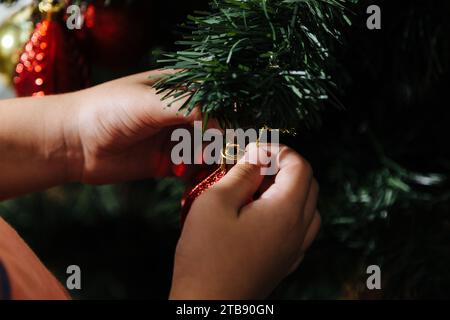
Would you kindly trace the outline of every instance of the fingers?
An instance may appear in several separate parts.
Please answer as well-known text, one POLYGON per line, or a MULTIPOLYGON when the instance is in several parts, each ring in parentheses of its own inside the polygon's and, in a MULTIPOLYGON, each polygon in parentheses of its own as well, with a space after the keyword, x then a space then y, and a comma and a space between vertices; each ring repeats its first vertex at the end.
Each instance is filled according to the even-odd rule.
POLYGON ((319 212, 316 210, 312 221, 310 225, 307 230, 305 237, 300 249, 298 258, 297 259, 293 264, 288 273, 289 274, 295 271, 299 266, 303 260, 306 252, 312 244, 318 233, 320 229, 321 223, 321 218, 319 212))
POLYGON ((186 110, 179 110, 189 98, 189 92, 177 98, 169 98, 163 99, 166 93, 157 94, 157 91, 150 86, 159 78, 166 74, 170 74, 176 72, 176 70, 155 70, 134 75, 113 81, 103 86, 104 94, 110 97, 111 102, 119 111, 120 121, 124 123, 135 132, 145 135, 152 134, 157 130, 167 127, 172 126, 192 123, 197 120, 201 120, 201 112, 199 108, 194 108, 188 115, 186 110))
MULTIPOLYGON (((200 108, 196 107, 188 114, 186 114, 186 110, 179 110, 189 98, 190 94, 189 93, 183 94, 179 97, 182 99, 172 98, 163 99, 166 93, 156 94, 156 90, 153 90, 155 95, 158 99, 158 104, 163 111, 162 115, 165 119, 164 123, 169 123, 169 125, 173 125, 186 123, 190 123, 196 120, 201 120, 201 115, 200 108)), ((134 76, 133 80, 139 83, 151 86, 156 82, 166 75, 170 75, 181 71, 182 70, 168 69, 159 69, 138 74, 134 76)))
MULTIPOLYGON (((188 115, 186 110, 180 110, 180 109, 190 97, 190 93, 187 92, 182 94, 177 98, 172 97, 170 98, 164 98, 167 92, 157 94, 155 89, 151 88, 156 99, 152 105, 157 106, 158 110, 152 110, 161 112, 155 116, 161 116, 160 122, 169 125, 175 125, 193 122, 197 120, 201 120, 201 115, 200 108, 196 107, 188 115)), ((180 70, 168 69, 158 69, 153 71, 136 75, 134 80, 147 86, 151 86, 166 75, 168 75, 180 72, 180 70)))
POLYGON ((319 230, 321 221, 320 216, 316 208, 319 190, 318 182, 314 179, 311 167, 304 159, 293 150, 285 146, 281 146, 276 154, 276 150, 270 146, 264 146, 272 152, 272 159, 275 155, 279 171, 274 178, 266 177, 260 187, 261 197, 243 208, 242 216, 251 225, 255 224, 262 226, 261 230, 269 228, 278 229, 277 235, 284 235, 285 239, 282 243, 291 241, 292 256, 297 257, 292 265, 291 272, 296 269, 303 259, 305 251, 309 248, 319 230), (271 186, 263 185, 268 182, 272 182, 271 186))
POLYGON ((321 218, 318 210, 316 210, 314 214, 314 216, 310 225, 306 233, 302 246, 301 251, 304 252, 310 247, 317 235, 320 229, 321 223, 321 218))
POLYGON ((288 272, 288 275, 292 273, 297 269, 304 259, 305 255, 305 253, 309 248, 317 235, 318 232, 320 228, 321 223, 321 219, 319 214, 317 210, 316 213, 312 222, 310 226, 307 231, 304 242, 303 243, 300 252, 299 250, 299 255, 295 262, 292 265, 288 272))
POLYGON ((308 230, 307 229, 310 225, 314 217, 316 211, 319 188, 317 181, 313 178, 308 192, 308 196, 304 208, 303 213, 303 219, 299 222, 304 226, 304 230, 308 230))
MULTIPOLYGON (((296 218, 300 218, 300 214, 304 212, 313 178, 312 170, 308 162, 293 150, 285 146, 281 146, 277 155, 271 154, 276 157, 277 164, 279 171, 275 178, 273 183, 266 191, 262 193, 260 198, 254 202, 261 208, 267 207, 271 209, 272 214, 282 211, 286 214, 294 215, 296 218)), ((310 206, 314 206, 316 200, 313 196, 310 206)))
POLYGON ((317 181, 313 178, 306 203, 303 212, 302 219, 298 220, 300 221, 301 248, 300 250, 301 256, 309 248, 315 237, 320 227, 321 219, 319 213, 317 209, 317 203, 319 188, 317 181))
POLYGON ((168 98, 163 100, 165 94, 157 94, 155 89, 150 88, 146 88, 147 90, 145 98, 145 109, 147 118, 151 123, 164 127, 182 124, 192 123, 192 122, 201 120, 201 113, 198 107, 194 108, 188 115, 186 110, 179 110, 190 97, 186 96, 181 99, 177 100, 173 98, 168 98))
POLYGON ((285 146, 282 145, 277 156, 277 160, 279 171, 275 178, 274 184, 263 194, 264 197, 271 198, 275 197, 277 198, 281 196, 285 199, 289 199, 290 198, 296 201, 296 203, 305 203, 313 176, 311 167, 308 162, 293 150, 285 146))
POLYGON ((153 70, 132 75, 125 78, 123 79, 126 79, 131 82, 133 82, 139 84, 143 84, 151 86, 165 75, 173 74, 178 72, 181 70, 169 69, 155 69, 157 70, 153 70))
POLYGON ((258 159, 262 159, 267 156, 267 152, 263 149, 256 146, 256 144, 250 144, 247 148, 245 156, 211 189, 214 192, 227 195, 228 199, 227 204, 238 211, 251 200, 253 196, 260 186, 263 180, 263 176, 261 174, 261 165, 258 159))

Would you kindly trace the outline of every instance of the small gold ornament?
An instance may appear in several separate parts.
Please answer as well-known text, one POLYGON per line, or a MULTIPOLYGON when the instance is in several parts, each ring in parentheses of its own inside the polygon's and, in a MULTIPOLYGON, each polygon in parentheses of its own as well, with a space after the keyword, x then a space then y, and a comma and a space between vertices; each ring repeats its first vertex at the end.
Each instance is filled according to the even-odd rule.
POLYGON ((0 27, 0 84, 8 86, 12 84, 12 76, 19 58, 19 55, 22 50, 25 43, 27 42, 34 27, 32 16, 35 10, 34 4, 21 9, 6 20, 0 27))

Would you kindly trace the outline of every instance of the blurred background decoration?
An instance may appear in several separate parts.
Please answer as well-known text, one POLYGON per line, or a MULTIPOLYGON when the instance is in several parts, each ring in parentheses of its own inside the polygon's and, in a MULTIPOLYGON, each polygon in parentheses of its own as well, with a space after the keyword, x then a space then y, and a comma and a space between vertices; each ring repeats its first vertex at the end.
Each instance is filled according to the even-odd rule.
MULTIPOLYGON (((13 72, 19 59, 19 55, 23 48, 25 43, 29 39, 33 26, 32 16, 34 11, 34 7, 31 3, 31 1, 20 1, 14 6, 5 7, 4 4, 0 11, 0 87, 0 97, 8 94, 6 89, 11 88, 13 72)), ((9 96, 13 95, 12 94, 9 89, 9 96)))
MULTIPOLYGON (((450 3, 438 0, 379 1, 361 0, 350 8, 352 25, 343 29, 344 41, 331 52, 336 61, 333 71, 338 90, 335 94, 346 110, 325 109, 321 129, 305 130, 294 137, 283 137, 284 142, 301 152, 312 164, 321 188, 320 210, 323 217, 323 227, 319 238, 308 253, 300 269, 285 280, 273 294, 273 298, 294 299, 323 298, 327 299, 446 298, 450 297, 450 209, 448 105, 449 61, 450 3), (365 290, 366 266, 380 264, 382 272, 382 290, 375 292, 365 290), (366 28, 366 7, 376 3, 382 8, 382 30, 370 31, 366 28)), ((16 228, 52 271, 64 282, 66 266, 77 263, 83 270, 83 290, 71 292, 76 299, 109 298, 166 298, 169 292, 174 250, 179 234, 180 201, 184 188, 180 181, 170 178, 99 187, 74 184, 0 203, 0 214, 16 228)), ((162 51, 177 49, 173 44, 180 36, 176 31, 189 13, 208 8, 208 0, 174 2, 157 0, 101 1, 73 1, 81 5, 85 21, 82 30, 59 29, 54 45, 61 50, 58 57, 34 64, 37 54, 34 45, 45 51, 47 47, 38 39, 33 40, 33 30, 45 21, 65 22, 66 17, 62 11, 50 17, 38 9, 39 2, 25 1, 0 1, 0 99, 41 92, 29 85, 19 91, 13 79, 27 67, 35 84, 60 78, 71 82, 64 88, 49 87, 43 94, 59 93, 74 85, 80 88, 155 67, 162 51), (39 77, 39 66, 47 68, 71 58, 65 69, 54 69, 44 78, 39 77), (87 71, 75 78, 67 76, 82 69, 87 71), (74 51, 66 48, 72 42, 79 58, 74 58, 74 51), (22 62, 22 56, 28 49, 28 54, 22 62)))

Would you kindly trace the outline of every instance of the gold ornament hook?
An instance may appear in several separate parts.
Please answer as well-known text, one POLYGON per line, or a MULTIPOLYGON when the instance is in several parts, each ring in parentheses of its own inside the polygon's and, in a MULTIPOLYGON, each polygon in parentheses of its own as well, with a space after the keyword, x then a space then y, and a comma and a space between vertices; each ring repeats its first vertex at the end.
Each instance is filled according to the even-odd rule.
POLYGON ((239 144, 229 143, 228 142, 223 150, 222 148, 221 155, 221 165, 223 168, 226 164, 226 160, 232 161, 235 162, 239 160, 241 155, 242 156, 245 152, 245 150, 241 148, 239 144), (230 148, 234 148, 234 152, 233 153, 229 152, 230 148))

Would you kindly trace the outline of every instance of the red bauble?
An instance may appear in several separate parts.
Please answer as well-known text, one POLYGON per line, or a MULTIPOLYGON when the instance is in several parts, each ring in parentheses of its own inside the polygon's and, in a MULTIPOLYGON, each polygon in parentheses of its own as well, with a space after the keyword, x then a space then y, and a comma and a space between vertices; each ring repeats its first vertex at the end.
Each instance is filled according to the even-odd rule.
POLYGON ((26 96, 39 96, 62 93, 78 90, 86 87, 89 70, 72 34, 67 30, 62 19, 55 18, 49 19, 45 19, 36 25, 35 29, 25 46, 15 70, 14 83, 17 95, 21 97, 26 96))
POLYGON ((181 220, 181 226, 183 226, 189 212, 193 203, 201 194, 207 190, 224 177, 227 171, 225 167, 222 165, 215 170, 211 173, 210 168, 205 168, 207 169, 201 171, 192 179, 194 187, 188 188, 184 195, 182 199, 181 220))

